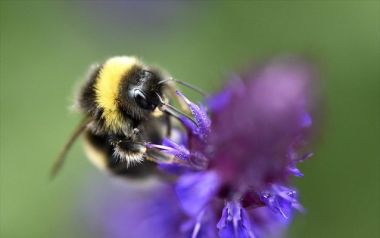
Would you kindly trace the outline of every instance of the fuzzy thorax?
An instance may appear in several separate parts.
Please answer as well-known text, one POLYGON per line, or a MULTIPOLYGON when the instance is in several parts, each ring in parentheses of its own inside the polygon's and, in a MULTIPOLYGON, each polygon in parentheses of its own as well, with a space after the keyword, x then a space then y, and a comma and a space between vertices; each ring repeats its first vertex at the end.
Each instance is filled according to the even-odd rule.
POLYGON ((115 131, 122 127, 123 120, 120 112, 118 108, 118 103, 117 101, 119 93, 121 83, 125 75, 126 75, 136 66, 141 64, 138 59, 134 57, 121 56, 111 58, 105 62, 98 76, 95 86, 96 97, 96 101, 98 106, 103 109, 103 117, 105 121, 106 126, 112 130, 115 131))

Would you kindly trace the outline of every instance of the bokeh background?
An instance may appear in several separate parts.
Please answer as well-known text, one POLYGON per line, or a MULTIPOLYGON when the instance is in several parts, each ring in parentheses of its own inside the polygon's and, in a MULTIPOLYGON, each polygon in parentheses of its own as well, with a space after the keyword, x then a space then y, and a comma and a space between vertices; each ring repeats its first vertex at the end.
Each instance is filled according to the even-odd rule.
POLYGON ((54 182, 48 182, 48 171, 56 154, 81 117, 69 111, 75 87, 84 75, 89 65, 115 55, 137 55, 147 62, 164 67, 176 77, 212 91, 219 87, 227 74, 248 64, 275 55, 289 53, 304 54, 318 62, 321 68, 324 97, 324 117, 321 136, 315 146, 316 157, 300 166, 306 177, 294 181, 299 187, 302 201, 307 210, 306 214, 297 216, 289 232, 290 237, 345 237, 380 237, 379 177, 380 141, 380 1, 326 1, 188 2, 164 2, 40 1, 0 1, 0 8, 1 144, 1 193, 0 214, 1 218, 0 237, 84 237, 89 235, 78 216, 79 202, 88 181, 95 176, 100 180, 108 180, 85 159, 79 143, 74 146, 64 169, 54 182))

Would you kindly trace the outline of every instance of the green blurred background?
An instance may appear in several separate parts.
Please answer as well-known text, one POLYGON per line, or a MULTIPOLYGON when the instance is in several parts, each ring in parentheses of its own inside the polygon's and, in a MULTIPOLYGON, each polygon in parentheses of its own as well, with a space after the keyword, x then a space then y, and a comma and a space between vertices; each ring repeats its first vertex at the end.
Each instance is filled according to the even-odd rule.
POLYGON ((306 1, 254 2, 131 2, 125 3, 121 2, 27 1, 1 1, 0 73, 1 77, 1 217, 0 237, 73 237, 86 236, 86 231, 75 216, 80 192, 89 173, 101 174, 85 160, 79 142, 72 150, 64 170, 54 182, 48 182, 48 171, 53 159, 81 116, 69 112, 74 89, 92 62, 100 62, 112 55, 138 55, 147 62, 163 66, 176 77, 193 83, 211 91, 217 89, 226 74, 245 65, 253 60, 259 60, 269 56, 291 52, 305 54, 319 61, 322 70, 326 110, 322 136, 316 146, 314 158, 300 166, 306 177, 295 181, 301 191, 301 199, 307 210, 306 215, 298 215, 290 230, 290 237, 334 237, 380 237, 379 177, 380 65, 380 1, 326 1, 310 2, 306 1))

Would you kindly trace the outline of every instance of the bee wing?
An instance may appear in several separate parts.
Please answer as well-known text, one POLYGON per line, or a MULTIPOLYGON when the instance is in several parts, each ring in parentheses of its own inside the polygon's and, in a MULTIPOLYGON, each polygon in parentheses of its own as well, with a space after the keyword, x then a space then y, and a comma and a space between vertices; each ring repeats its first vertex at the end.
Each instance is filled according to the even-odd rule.
POLYGON ((83 133, 91 119, 88 117, 86 117, 82 119, 82 120, 73 132, 64 146, 58 155, 51 169, 50 174, 50 178, 52 179, 56 176, 60 169, 61 169, 66 157, 66 155, 69 150, 78 137, 83 133))

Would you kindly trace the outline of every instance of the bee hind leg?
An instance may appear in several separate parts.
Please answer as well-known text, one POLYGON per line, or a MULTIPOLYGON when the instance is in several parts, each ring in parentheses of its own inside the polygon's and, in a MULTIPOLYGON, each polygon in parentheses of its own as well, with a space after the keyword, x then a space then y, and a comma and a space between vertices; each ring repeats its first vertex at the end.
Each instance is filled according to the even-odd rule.
POLYGON ((114 157, 119 159, 118 160, 114 162, 125 162, 128 164, 140 163, 142 162, 144 158, 144 154, 146 153, 146 146, 140 143, 135 142, 130 140, 119 140, 115 142, 110 143, 114 145, 114 157))

